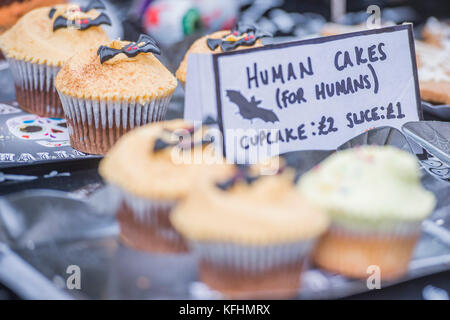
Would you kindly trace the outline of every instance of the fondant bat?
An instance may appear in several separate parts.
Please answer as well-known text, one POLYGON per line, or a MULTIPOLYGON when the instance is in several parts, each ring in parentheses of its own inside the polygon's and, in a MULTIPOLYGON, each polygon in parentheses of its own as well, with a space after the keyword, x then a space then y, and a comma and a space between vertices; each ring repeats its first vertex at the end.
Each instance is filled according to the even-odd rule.
MULTIPOLYGON (((92 0, 85 6, 80 6, 74 5, 69 7, 69 10, 73 10, 74 7, 75 9, 76 7, 77 11, 86 12, 84 13, 88 12, 93 9, 105 10, 106 8, 102 1, 98 0, 92 0)), ((57 10, 54 6, 50 11, 49 14, 49 18, 53 18, 54 15, 57 10)))
POLYGON ((81 30, 85 30, 93 26, 98 26, 102 24, 111 25, 111 21, 109 17, 104 13, 102 13, 94 19, 87 17, 83 19, 79 19, 71 20, 61 15, 57 17, 54 21, 53 27, 53 31, 63 28, 73 27, 81 30))
POLYGON ((238 181, 244 181, 248 184, 250 185, 261 177, 260 175, 251 175, 249 171, 249 166, 247 165, 235 165, 236 169, 236 171, 234 175, 229 179, 225 181, 216 183, 216 186, 220 189, 224 191, 226 191, 233 187, 238 181))
MULTIPOLYGON (((201 127, 190 126, 183 129, 190 135, 190 139, 184 140, 183 136, 179 136, 178 138, 173 141, 168 141, 162 138, 157 138, 154 144, 153 148, 153 152, 156 152, 164 150, 169 147, 173 147, 177 146, 183 149, 187 149, 202 146, 208 145, 214 141, 214 137, 210 137, 210 139, 194 139, 194 135, 201 127), (183 138, 181 141, 180 138, 183 138)), ((164 129, 163 132, 166 135, 171 135, 176 131, 167 130, 169 129, 164 129)))
POLYGON ((251 46, 255 44, 257 40, 262 38, 271 36, 271 34, 258 30, 255 26, 249 25, 244 25, 238 24, 231 32, 231 33, 219 39, 207 38, 207 45, 211 50, 215 50, 219 45, 224 53, 234 49, 240 46, 251 46))
POLYGON ((141 53, 148 53, 150 52, 156 54, 160 54, 161 52, 158 46, 154 40, 150 36, 143 34, 141 34, 137 42, 132 42, 124 46, 120 49, 117 49, 106 46, 100 46, 97 53, 99 55, 102 65, 106 61, 113 58, 118 54, 122 53, 131 58, 136 56, 141 53))

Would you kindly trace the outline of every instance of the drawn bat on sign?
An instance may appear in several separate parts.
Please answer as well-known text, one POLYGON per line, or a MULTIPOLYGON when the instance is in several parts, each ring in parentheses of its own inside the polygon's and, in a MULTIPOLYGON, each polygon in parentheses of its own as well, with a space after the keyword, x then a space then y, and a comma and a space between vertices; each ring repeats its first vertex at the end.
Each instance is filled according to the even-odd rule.
POLYGON ((137 42, 132 42, 124 46, 120 49, 117 49, 106 46, 100 46, 97 53, 100 57, 101 64, 110 59, 111 59, 118 54, 122 53, 126 55, 127 57, 131 58, 136 56, 141 53, 149 53, 162 54, 158 46, 154 40, 150 36, 143 34, 141 34, 137 42))
POLYGON ((55 20, 53 26, 53 32, 61 28, 74 27, 80 30, 85 30, 93 26, 98 26, 104 24, 111 25, 111 21, 109 17, 105 13, 101 13, 99 16, 94 19, 86 18, 85 19, 71 20, 63 16, 58 16, 55 20))
POLYGON ((227 90, 226 92, 227 96, 231 102, 237 105, 239 109, 239 113, 243 118, 251 121, 254 119, 260 119, 267 123, 268 122, 274 123, 279 120, 276 114, 271 110, 259 107, 258 106, 261 102, 261 100, 256 100, 254 95, 249 102, 246 97, 242 95, 240 91, 232 90, 227 90))

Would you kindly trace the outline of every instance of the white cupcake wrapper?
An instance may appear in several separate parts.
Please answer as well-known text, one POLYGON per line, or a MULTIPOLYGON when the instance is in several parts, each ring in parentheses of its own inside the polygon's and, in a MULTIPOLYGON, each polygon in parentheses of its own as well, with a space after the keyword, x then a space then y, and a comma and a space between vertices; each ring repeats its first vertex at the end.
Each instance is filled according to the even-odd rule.
POLYGON ((332 223, 329 229, 329 232, 332 232, 337 235, 342 236, 357 238, 367 238, 368 236, 372 238, 389 239, 394 239, 400 237, 416 235, 420 233, 422 228, 422 221, 416 222, 408 222, 392 224, 387 228, 383 228, 363 229, 357 226, 355 226, 332 223))
POLYGON ((155 232, 164 239, 170 241, 175 241, 180 239, 180 235, 173 229, 161 228, 159 218, 161 211, 170 213, 176 204, 176 201, 168 201, 152 200, 136 196, 117 187, 113 187, 118 190, 116 191, 120 198, 133 213, 134 218, 141 223, 155 228, 155 232))
POLYGON ((60 69, 60 67, 56 67, 50 66, 43 64, 38 64, 10 58, 7 58, 9 64, 11 69, 15 84, 25 89, 32 90, 37 90, 47 92, 52 92, 56 93, 56 90, 54 86, 54 80, 56 76, 60 69))
POLYGON ((172 95, 158 99, 154 99, 145 104, 141 104, 134 101, 111 101, 82 99, 74 98, 58 92, 60 96, 65 114, 69 121, 69 134, 73 143, 75 148, 79 147, 83 151, 93 153, 105 153, 120 137, 124 133, 136 127, 144 125, 148 123, 164 120, 165 115, 172 95), (94 144, 97 148, 91 145, 94 144))
POLYGON ((7 58, 16 87, 23 90, 25 97, 21 98, 18 95, 19 102, 20 106, 28 111, 38 113, 39 115, 54 116, 62 116, 63 112, 57 92, 54 86, 54 80, 61 67, 49 66, 45 64, 38 64, 11 58, 7 58), (34 92, 36 92, 47 95, 47 98, 39 101, 34 92))
POLYGON ((259 273, 270 270, 274 268, 304 263, 305 259, 313 249, 315 242, 314 240, 263 246, 257 245, 253 246, 249 245, 241 245, 232 243, 220 242, 218 243, 193 241, 190 245, 201 261, 236 271, 243 271, 253 273, 259 273))

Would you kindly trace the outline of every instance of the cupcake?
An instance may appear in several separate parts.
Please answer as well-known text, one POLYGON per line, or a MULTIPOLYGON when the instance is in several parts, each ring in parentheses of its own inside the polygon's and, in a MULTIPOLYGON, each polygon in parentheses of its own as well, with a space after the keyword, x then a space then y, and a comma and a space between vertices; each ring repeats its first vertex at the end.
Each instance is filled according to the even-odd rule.
POLYGON ((415 43, 417 62, 418 60, 418 75, 419 79, 420 95, 423 100, 436 104, 443 104, 450 105, 450 41, 441 41, 442 48, 420 41, 416 41, 415 43))
POLYGON ((407 272, 410 259, 416 243, 421 233, 421 223, 432 211, 435 205, 435 199, 432 193, 427 191, 421 186, 418 164, 414 156, 393 147, 385 146, 365 146, 335 153, 324 161, 317 167, 304 175, 299 182, 300 189, 306 197, 327 212, 331 219, 331 227, 319 242, 314 255, 314 260, 317 265, 327 270, 351 277, 366 278, 370 275, 369 266, 376 266, 380 268, 382 281, 402 276, 407 272))
POLYGON ((60 100, 54 86, 54 79, 61 67, 73 54, 84 49, 95 47, 108 42, 108 37, 105 31, 101 28, 100 24, 110 24, 110 20, 106 15, 88 7, 81 7, 74 5, 59 5, 53 8, 46 7, 33 10, 24 16, 10 29, 0 37, 0 46, 10 65, 16 88, 16 97, 20 107, 28 112, 47 117, 63 117, 63 111, 60 100))
POLYGON ((68 123, 70 140, 72 147, 83 152, 94 154, 105 154, 123 134, 136 127, 152 122, 160 121, 164 119, 172 95, 177 85, 176 79, 152 53, 160 53, 153 39, 146 35, 141 35, 137 42, 115 40, 110 45, 91 49, 74 56, 61 70, 56 79, 55 84, 60 96, 68 123))
POLYGON ((450 41, 450 20, 445 21, 440 21, 434 17, 429 17, 425 25, 422 30, 422 36, 425 42, 429 44, 438 47, 443 48, 445 47, 444 43, 450 41))
POLYGON ((186 82, 187 66, 188 55, 192 53, 217 53, 252 48, 262 46, 261 39, 270 35, 255 29, 255 27, 247 25, 239 25, 233 30, 222 30, 200 38, 193 43, 186 53, 176 72, 176 76, 183 86, 184 87, 186 82))
POLYGON ((183 200, 188 192, 213 178, 225 176, 231 169, 231 165, 222 164, 222 158, 216 155, 214 147, 203 140, 203 135, 206 131, 182 120, 171 120, 144 126, 125 134, 106 155, 100 164, 99 169, 100 174, 103 178, 119 196, 121 204, 117 211, 117 215, 121 231, 120 235, 123 242, 130 247, 141 250, 155 252, 182 252, 187 250, 186 245, 182 238, 173 228, 169 220, 169 214, 176 205, 183 200), (180 137, 184 138, 180 145, 180 137))
POLYGON ((1 34, 16 23, 18 19, 26 13, 36 8, 46 6, 63 3, 67 1, 63 0, 26 0, 28 1, 20 0, 2 0, 0 3, 0 34, 1 34))
POLYGON ((199 259, 200 279, 212 289, 221 292, 226 298, 285 298, 295 296, 299 291, 301 273, 305 266, 305 262, 318 237, 325 231, 328 225, 328 219, 326 215, 304 199, 295 186, 293 172, 287 171, 277 175, 255 175, 253 171, 240 168, 230 179, 220 180, 212 187, 199 188, 190 194, 185 201, 176 207, 170 219, 175 228, 187 239, 199 259))

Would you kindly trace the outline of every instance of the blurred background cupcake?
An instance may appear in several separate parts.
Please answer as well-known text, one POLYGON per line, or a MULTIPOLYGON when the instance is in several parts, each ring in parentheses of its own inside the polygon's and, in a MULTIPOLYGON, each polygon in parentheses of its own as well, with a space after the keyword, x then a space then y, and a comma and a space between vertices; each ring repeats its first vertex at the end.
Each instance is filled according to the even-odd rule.
POLYGON ((218 31, 200 38, 195 41, 187 51, 176 72, 176 76, 184 88, 186 81, 188 54, 195 53, 217 53, 235 50, 239 50, 262 46, 261 39, 270 35, 261 31, 250 25, 238 24, 232 31, 228 30, 218 31))
POLYGON ((232 177, 225 180, 219 180, 216 185, 198 189, 190 193, 186 200, 176 207, 171 217, 174 227, 187 239, 200 260, 200 279, 212 289, 220 292, 230 298, 279 298, 296 296, 300 285, 300 276, 307 258, 315 243, 316 238, 324 233, 329 223, 326 215, 303 198, 295 186, 293 172, 288 171, 277 175, 259 175, 245 167, 238 167, 232 177))
POLYGON ((96 47, 75 56, 63 67, 56 79, 55 85, 60 95, 68 123, 70 140, 72 147, 83 152, 94 154, 105 154, 123 134, 132 129, 150 122, 160 121, 164 119, 173 92, 177 85, 176 79, 152 53, 160 54, 159 49, 153 39, 142 34, 137 42, 123 41, 118 40, 114 41, 107 46, 96 47))
POLYGON ((435 203, 434 195, 421 187, 419 166, 414 156, 393 147, 365 146, 339 152, 326 159, 317 167, 304 175, 299 182, 300 189, 307 198, 327 212, 331 219, 331 228, 320 241, 314 254, 314 260, 318 266, 330 271, 357 278, 367 278, 369 275, 368 266, 378 266, 383 280, 395 278, 403 275, 407 272, 410 259, 416 243, 421 233, 421 223, 433 210, 435 203))
MULTIPOLYGON (((80 51, 95 47, 108 42, 108 37, 100 24, 111 24, 108 16, 88 6, 84 7, 69 4, 36 9, 23 16, 15 25, 0 37, 0 46, 9 63, 14 80, 16 92, 16 97, 20 107, 26 111, 40 116, 55 117, 63 117, 63 111, 60 100, 54 86, 54 80, 62 65, 73 55, 80 51)), ((96 0, 94 4, 102 4, 96 0)))
POLYGON ((107 154, 100 164, 99 171, 104 180, 116 191, 121 202, 117 215, 121 230, 121 240, 131 247, 142 250, 156 252, 177 252, 186 251, 186 246, 182 238, 173 228, 169 220, 169 214, 178 202, 183 199, 190 190, 196 189, 203 183, 207 183, 213 178, 225 176, 233 167, 222 163, 222 158, 216 154, 214 147, 210 145, 203 135, 206 131, 182 120, 171 120, 148 125, 132 131, 123 136, 118 142, 107 154))
POLYGON ((26 0, 28 1, 20 0, 2 0, 0 3, 0 34, 1 34, 16 23, 19 18, 29 11, 39 7, 47 6, 64 3, 67 1, 65 0, 26 0))

